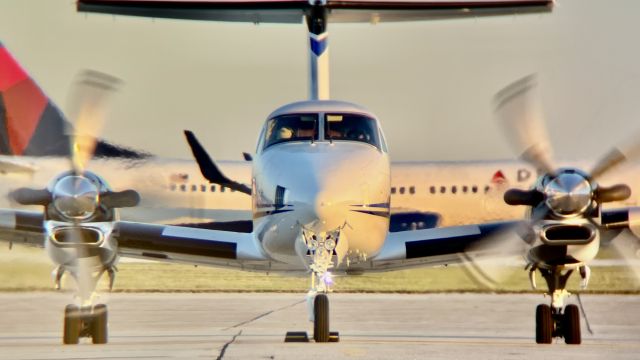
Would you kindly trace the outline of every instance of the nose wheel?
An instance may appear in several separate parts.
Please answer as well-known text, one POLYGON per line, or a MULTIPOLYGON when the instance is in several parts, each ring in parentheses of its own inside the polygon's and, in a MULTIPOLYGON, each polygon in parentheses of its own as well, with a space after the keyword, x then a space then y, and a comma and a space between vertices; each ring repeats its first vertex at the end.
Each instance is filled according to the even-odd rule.
POLYGON ((337 332, 333 334, 330 332, 329 319, 329 300, 327 294, 320 294, 315 297, 314 302, 314 338, 315 342, 330 342, 332 338, 332 335, 334 335, 334 340, 337 341, 337 332))
MULTIPOLYGON (((335 248, 340 238, 340 227, 334 231, 325 233, 317 234, 304 230, 302 239, 307 247, 309 257, 311 261, 309 268, 311 275, 311 288, 307 295, 307 306, 309 318, 313 323, 313 339, 316 343, 339 342, 339 332, 330 332, 330 322, 329 301, 327 293, 331 292, 333 281, 332 274, 328 271, 333 265, 333 258, 335 248)), ((284 342, 309 342, 309 338, 306 331, 287 332, 284 342)))
MULTIPOLYGON (((339 342, 339 333, 330 331, 329 312, 329 300, 327 294, 317 294, 313 300, 313 316, 314 314, 313 322, 314 323, 313 330, 313 339, 316 343, 339 342)), ((291 331, 286 333, 285 342, 309 342, 309 338, 306 331, 291 331)))
POLYGON ((107 324, 107 306, 103 304, 98 304, 94 306, 77 306, 72 304, 66 306, 64 317, 63 344, 78 344, 80 337, 91 337, 93 344, 106 344, 108 339, 107 324))

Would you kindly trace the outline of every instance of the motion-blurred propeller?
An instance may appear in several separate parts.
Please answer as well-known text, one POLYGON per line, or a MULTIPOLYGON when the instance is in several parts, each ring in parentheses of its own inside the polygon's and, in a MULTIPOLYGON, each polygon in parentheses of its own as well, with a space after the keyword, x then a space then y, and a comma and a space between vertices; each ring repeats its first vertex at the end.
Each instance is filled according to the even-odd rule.
MULTIPOLYGON (((471 253, 486 254, 499 258, 510 252, 522 251, 521 245, 530 243, 536 227, 544 220, 552 219, 560 222, 570 219, 593 219, 598 217, 601 203, 623 201, 632 194, 627 184, 618 184, 607 187, 597 185, 596 180, 610 172, 624 162, 636 158, 640 155, 640 143, 636 140, 611 150, 587 173, 575 168, 557 168, 554 164, 552 147, 546 129, 535 75, 529 75, 512 83, 496 94, 494 101, 496 119, 502 126, 515 151, 526 161, 538 170, 539 177, 534 187, 528 190, 510 189, 504 193, 504 201, 510 205, 524 205, 530 207, 529 219, 525 220, 511 232, 519 234, 518 238, 525 240, 518 245, 513 245, 513 237, 503 233, 494 235, 467 251, 471 253)), ((480 283, 497 285, 501 280, 500 271, 489 270, 471 256, 467 256, 470 260, 467 268, 483 269, 476 278, 480 283)), ((589 226, 566 226, 562 231, 583 231, 589 226)))

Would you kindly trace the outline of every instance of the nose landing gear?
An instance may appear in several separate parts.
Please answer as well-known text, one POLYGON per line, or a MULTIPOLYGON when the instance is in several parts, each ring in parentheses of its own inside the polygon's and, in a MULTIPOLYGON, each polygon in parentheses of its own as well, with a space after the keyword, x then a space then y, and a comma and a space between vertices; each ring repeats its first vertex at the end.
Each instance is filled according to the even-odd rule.
MULTIPOLYGON (((311 271, 311 288, 307 295, 307 304, 309 315, 309 319, 314 323, 313 330, 313 338, 316 343, 335 342, 339 342, 339 332, 330 332, 329 300, 327 295, 332 289, 333 281, 331 273, 327 270, 334 265, 332 259, 340 237, 340 229, 320 234, 315 234, 309 231, 303 231, 303 239, 308 250, 311 260, 309 267, 311 271)), ((285 342, 308 342, 309 339, 306 332, 288 332, 285 338, 285 342)))

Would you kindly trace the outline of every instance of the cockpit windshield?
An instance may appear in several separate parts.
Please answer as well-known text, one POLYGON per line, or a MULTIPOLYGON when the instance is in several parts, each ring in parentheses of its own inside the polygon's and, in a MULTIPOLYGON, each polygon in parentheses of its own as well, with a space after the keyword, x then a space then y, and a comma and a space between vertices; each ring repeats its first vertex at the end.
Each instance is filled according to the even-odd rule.
POLYGON ((264 134, 264 148, 279 143, 293 141, 306 141, 318 140, 318 114, 288 114, 279 116, 269 120, 266 125, 266 130, 264 134))
POLYGON ((355 114, 326 114, 324 125, 325 140, 335 141, 343 140, 364 142, 374 146, 380 150, 380 144, 377 125, 374 119, 363 115, 355 114))

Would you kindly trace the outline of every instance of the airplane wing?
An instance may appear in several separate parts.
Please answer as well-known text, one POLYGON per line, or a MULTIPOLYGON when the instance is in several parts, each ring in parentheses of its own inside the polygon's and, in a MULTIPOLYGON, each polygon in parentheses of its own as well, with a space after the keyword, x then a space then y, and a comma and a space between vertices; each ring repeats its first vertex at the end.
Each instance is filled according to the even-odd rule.
POLYGON ((0 239, 11 244, 24 244, 29 246, 44 247, 44 242, 45 238, 43 226, 43 215, 41 211, 27 211, 0 209, 0 239))
POLYGON ((249 232, 238 232, 215 230, 204 228, 168 225, 127 222, 117 222, 114 232, 120 255, 130 257, 183 263, 230 267, 252 270, 259 270, 268 269, 269 258, 263 253, 260 245, 254 235, 249 232))
MULTIPOLYGON (((77 8, 81 12, 87 12, 159 18, 262 23, 301 23, 305 14, 313 7, 308 0, 132 0, 79 0, 77 8)), ((328 0, 319 3, 329 9, 329 22, 373 22, 429 20, 545 12, 549 12, 553 4, 552 0, 451 1, 445 0, 428 1, 414 0, 397 1, 381 0, 328 0)))
MULTIPOLYGON (((441 227, 418 230, 409 230, 406 226, 401 230, 389 233, 379 254, 368 263, 364 270, 375 271, 395 270, 420 266, 459 263, 465 261, 471 256, 484 255, 492 255, 475 253, 475 251, 488 248, 482 244, 485 240, 515 231, 522 222, 518 221, 503 222, 447 227, 441 227)), ((621 231, 628 230, 633 234, 640 244, 640 207, 631 207, 627 208, 609 209, 601 211, 600 228, 601 237, 608 239, 614 239, 621 231)), ((507 241, 521 241, 517 235, 507 241)), ((518 249, 515 245, 512 249, 518 249)))
POLYGON ((362 270, 377 271, 395 270, 420 266, 458 263, 462 261, 461 255, 467 252, 476 245, 494 234, 515 228, 521 222, 515 221, 459 226, 393 232, 389 233, 379 254, 369 262, 370 267, 362 270))
MULTIPOLYGON (((206 227, 199 227, 152 224, 121 221, 115 223, 113 235, 118 243, 118 251, 121 256, 173 262, 240 268, 251 270, 268 270, 269 262, 252 233, 246 231, 250 228, 239 222, 212 224, 206 227), (214 228, 223 230, 210 230, 214 228)), ((45 238, 45 231, 43 227, 43 215, 41 211, 29 211, 2 209, 0 213, 0 241, 44 248, 45 238)))
POLYGON ((19 161, 14 157, 6 157, 0 155, 0 173, 13 174, 31 174, 35 172, 35 167, 29 164, 26 164, 19 161))

